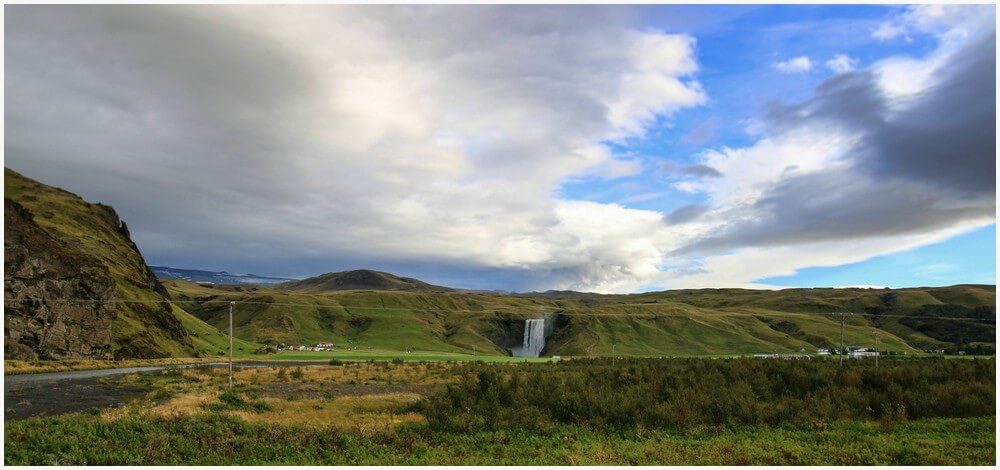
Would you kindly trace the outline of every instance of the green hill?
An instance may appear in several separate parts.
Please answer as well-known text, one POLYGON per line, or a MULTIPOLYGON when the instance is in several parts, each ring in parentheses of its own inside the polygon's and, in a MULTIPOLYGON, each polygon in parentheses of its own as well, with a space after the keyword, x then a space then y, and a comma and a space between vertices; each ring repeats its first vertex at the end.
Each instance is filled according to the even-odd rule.
MULTIPOLYGON (((5 336, 9 358, 43 358, 54 359, 74 357, 126 358, 185 357, 216 353, 226 339, 218 330, 166 302, 170 296, 147 266, 137 246, 131 241, 128 227, 111 207, 101 204, 92 204, 69 192, 42 184, 5 167, 5 336), (74 260, 72 266, 60 267, 65 260, 74 260), (67 302, 82 297, 86 302, 67 302)), ((255 345, 241 344, 242 349, 253 349, 255 345)))
POLYGON ((949 331, 972 329, 979 339, 994 334, 993 318, 995 293, 986 285, 892 290, 856 289, 792 289, 776 291, 729 289, 684 290, 631 295, 508 295, 477 292, 436 292, 344 291, 313 293, 294 292, 278 288, 208 287, 182 281, 169 281, 165 284, 175 299, 200 301, 185 308, 210 324, 223 327, 228 320, 227 301, 237 300, 236 335, 246 340, 268 343, 307 343, 330 341, 342 347, 427 351, 508 354, 510 347, 521 343, 524 319, 549 316, 556 326, 546 345, 545 355, 606 355, 614 352, 631 355, 678 355, 788 353, 834 347, 840 342, 840 320, 830 312, 855 312, 865 314, 847 317, 844 338, 848 345, 873 346, 873 327, 878 327, 881 350, 912 353, 930 349, 992 348, 993 341, 956 340, 924 327, 920 314, 928 308, 961 309, 968 314, 975 309, 989 313, 989 320, 972 318, 948 324, 949 331), (961 299, 962 305, 943 302, 961 299))
POLYGON ((291 291, 306 292, 323 292, 349 290, 409 291, 436 292, 447 292, 453 289, 432 285, 416 279, 396 276, 390 273, 370 270, 354 270, 348 271, 329 273, 301 280, 284 282, 275 286, 280 289, 291 291))

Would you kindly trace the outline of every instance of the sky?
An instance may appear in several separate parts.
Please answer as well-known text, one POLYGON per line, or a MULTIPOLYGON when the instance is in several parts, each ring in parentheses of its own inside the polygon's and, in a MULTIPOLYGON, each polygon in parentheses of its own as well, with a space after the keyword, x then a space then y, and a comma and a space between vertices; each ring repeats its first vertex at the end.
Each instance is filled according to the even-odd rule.
POLYGON ((996 146, 996 6, 750 5, 545 6, 59 6, 7 5, 5 9, 5 167, 117 208, 149 264, 299 278, 348 269, 379 269, 452 287, 517 291, 560 289, 616 293, 702 287, 924 286, 995 282, 996 146))

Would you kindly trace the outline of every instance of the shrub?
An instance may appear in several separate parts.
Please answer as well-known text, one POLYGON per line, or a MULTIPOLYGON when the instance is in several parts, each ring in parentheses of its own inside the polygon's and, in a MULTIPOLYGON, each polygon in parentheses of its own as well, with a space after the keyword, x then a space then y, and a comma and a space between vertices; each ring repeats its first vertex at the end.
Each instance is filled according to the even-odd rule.
POLYGON ((259 412, 270 410, 270 406, 264 402, 256 401, 247 401, 240 393, 232 391, 226 391, 219 394, 219 402, 206 405, 206 408, 212 411, 229 411, 233 410, 259 412))
POLYGON ((752 359, 618 359, 618 366, 601 359, 563 361, 557 368, 541 364, 500 365, 494 364, 469 364, 464 367, 462 381, 422 401, 421 410, 432 428, 456 431, 519 429, 543 430, 553 423, 580 424, 599 429, 631 430, 640 425, 648 429, 695 429, 700 427, 779 426, 814 426, 840 420, 878 420, 888 428, 909 418, 995 416, 995 360, 949 361, 942 359, 882 361, 877 371, 871 363, 853 362, 841 369, 836 363, 825 361, 764 361, 752 359))

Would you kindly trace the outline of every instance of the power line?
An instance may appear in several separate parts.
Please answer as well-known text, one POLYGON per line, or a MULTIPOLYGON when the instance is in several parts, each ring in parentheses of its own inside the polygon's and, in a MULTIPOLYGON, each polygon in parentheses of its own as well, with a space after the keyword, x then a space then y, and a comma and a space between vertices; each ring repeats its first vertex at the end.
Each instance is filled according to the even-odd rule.
MULTIPOLYGON (((828 316, 832 313, 816 312, 783 312, 779 311, 763 312, 740 312, 722 311, 687 313, 662 312, 658 313, 609 313, 583 312, 562 307, 534 306, 515 307, 523 311, 515 311, 455 309, 441 309, 406 307, 380 307, 340 305, 325 305, 314 303, 294 303, 219 299, 203 300, 123 300, 81 299, 45 299, 40 302, 74 303, 84 303, 167 304, 219 304, 224 306, 232 302, 239 304, 323 308, 342 308, 346 310, 375 310, 379 311, 398 310, 426 312, 493 314, 497 313, 508 314, 545 313, 571 316, 620 317, 640 318, 642 315, 667 318, 674 317, 682 318, 724 316, 742 317, 753 316, 828 316)), ((995 321, 995 319, 983 318, 953 317, 914 315, 902 315, 863 313, 851 313, 851 315, 880 318, 910 318, 955 321, 995 321)), ((655 304, 610 304, 609 307, 672 307, 671 305, 655 304)), ((35 299, 12 299, 16 301, 28 301, 39 302, 35 299)))

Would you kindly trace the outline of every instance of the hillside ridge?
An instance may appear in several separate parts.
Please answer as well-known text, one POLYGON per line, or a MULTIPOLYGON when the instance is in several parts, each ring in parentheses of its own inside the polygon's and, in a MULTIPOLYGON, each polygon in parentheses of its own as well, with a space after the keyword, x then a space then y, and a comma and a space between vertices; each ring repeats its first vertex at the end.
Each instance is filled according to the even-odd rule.
POLYGON ((407 291, 436 292, 450 292, 455 290, 447 287, 433 285, 414 278, 406 277, 401 277, 391 273, 367 269, 358 269, 345 271, 327 273, 304 279, 276 284, 276 288, 289 291, 314 292, 356 290, 407 291))
POLYGON ((5 357, 27 359, 192 357, 208 352, 218 354, 217 344, 221 344, 221 333, 168 302, 170 295, 146 263, 125 222, 111 206, 86 201, 74 193, 39 182, 5 167, 5 357), (85 302, 65 302, 66 298, 85 302))

